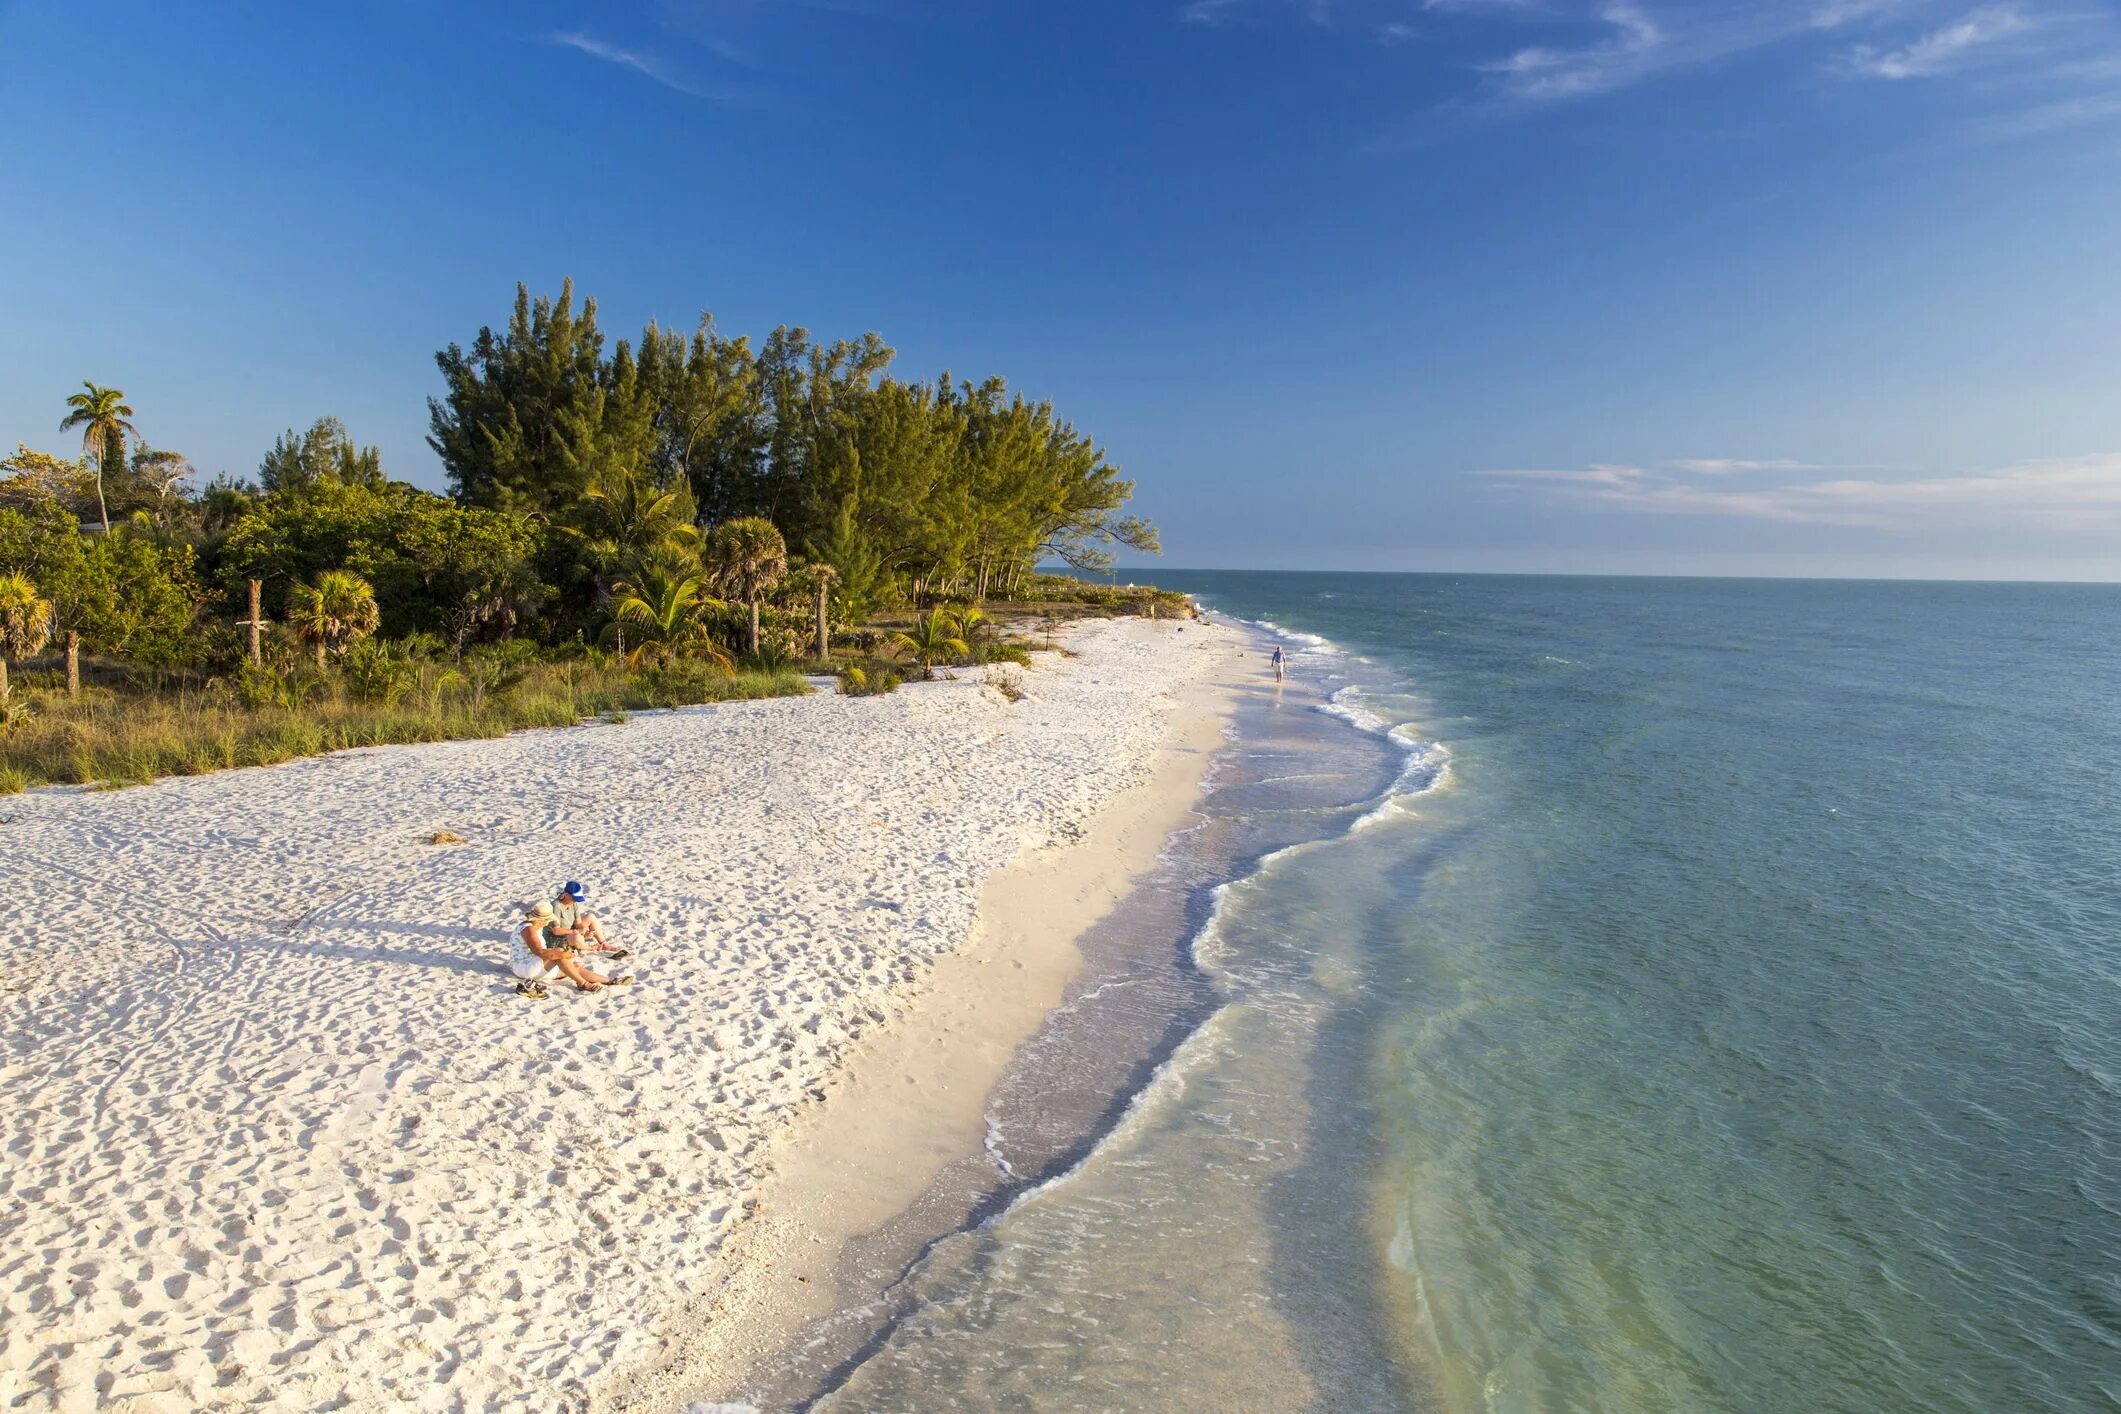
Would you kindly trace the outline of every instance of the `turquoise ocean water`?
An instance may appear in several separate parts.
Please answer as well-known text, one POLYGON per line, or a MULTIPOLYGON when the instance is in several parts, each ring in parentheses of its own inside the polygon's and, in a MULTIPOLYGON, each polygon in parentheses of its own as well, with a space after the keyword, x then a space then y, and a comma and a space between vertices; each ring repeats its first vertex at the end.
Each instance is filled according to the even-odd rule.
POLYGON ((1207 573, 1161 577, 1294 650, 1290 683, 1254 694, 1219 786, 1225 816, 1278 824, 1226 832, 1240 864, 1189 924, 1182 963, 1199 986, 1176 1043, 1086 1156, 930 1252, 901 1282, 901 1317, 836 1374, 825 1408, 1404 1408, 1461 1411, 2081 1411, 2121 1409, 2121 628, 2121 588, 1207 573))

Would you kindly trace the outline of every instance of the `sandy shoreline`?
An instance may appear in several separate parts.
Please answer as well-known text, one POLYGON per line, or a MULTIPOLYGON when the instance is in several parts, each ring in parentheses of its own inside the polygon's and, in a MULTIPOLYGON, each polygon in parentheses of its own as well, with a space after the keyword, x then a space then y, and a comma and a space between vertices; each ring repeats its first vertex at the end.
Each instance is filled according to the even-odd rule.
POLYGON ((644 1369, 599 1392, 598 1407, 647 1410, 742 1399, 747 1371, 759 1359, 782 1349, 810 1322, 871 1293, 842 1291, 835 1280, 848 1239, 871 1232, 924 1197, 944 1167, 982 1149, 989 1095, 1019 1046, 1033 1034, 1081 971, 1077 938, 1122 902, 1134 880, 1155 867, 1168 837, 1192 818, 1213 753, 1221 746, 1232 700, 1227 672, 1213 672, 1188 684, 1147 779, 1112 799, 1074 842, 1023 855, 985 881, 972 943, 940 961, 906 1012, 858 1046, 829 1102, 790 1127, 755 1216, 732 1236, 729 1276, 673 1316, 664 1348, 644 1369))
MULTIPOLYGON (((1043 657, 1018 704, 967 676, 881 698, 735 704, 487 742, 381 749, 110 794, 40 792, 0 807, 0 836, 27 882, 0 1009, 0 1079, 20 1101, 0 1122, 0 1398, 30 1408, 578 1407, 664 1361, 681 1312, 728 1279, 747 1201, 766 1195, 801 1115, 856 1112, 817 1101, 866 1071, 956 1077, 885 1167, 912 1183, 912 1154, 961 1144, 982 1065, 997 1064, 1067 978, 1066 914, 1044 902, 1073 888, 1072 911, 1126 878, 1118 836, 1161 839, 1156 807, 1183 810, 1172 723, 1204 716, 1196 688, 1236 647, 1226 630, 1124 621, 1077 630, 1078 658, 1043 657), (607 918, 644 953, 638 989, 531 1004, 514 997, 497 967, 508 904, 569 875, 594 881, 607 918), (986 881, 1026 849, 1093 832, 1104 872, 1028 885, 1049 937, 967 943, 986 881), (420 841, 451 828, 470 843, 440 850, 420 841), (1100 817, 1133 798, 1131 832, 1100 817)), ((880 1187, 805 1237, 855 1229, 891 1191, 880 1187)), ((752 1349, 799 1308, 755 1300, 752 1349)), ((831 1185, 793 1161, 779 1182, 810 1183, 822 1222, 831 1185)), ((876 1154, 860 1133, 839 1153, 876 1154)))

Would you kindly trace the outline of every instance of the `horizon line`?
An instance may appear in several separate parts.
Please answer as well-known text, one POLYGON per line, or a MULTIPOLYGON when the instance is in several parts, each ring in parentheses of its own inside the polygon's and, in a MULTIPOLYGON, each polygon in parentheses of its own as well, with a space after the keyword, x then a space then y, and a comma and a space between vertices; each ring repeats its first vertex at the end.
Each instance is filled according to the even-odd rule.
MULTIPOLYGON (((1554 570, 1382 569, 1256 568, 1177 566, 1122 566, 1109 573, 1147 576, 1153 573, 1178 574, 1199 573, 1234 574, 1325 575, 1389 577, 1445 577, 1542 578, 1634 580, 1648 579, 1833 583, 1969 584, 1980 585, 2059 585, 2121 587, 2121 578, 2060 578, 1863 574, 1847 575, 1750 573, 1706 573, 1648 570, 1627 572, 1554 570)), ((1104 575, 1087 575, 1063 568, 1055 572, 1093 579, 1104 575)))

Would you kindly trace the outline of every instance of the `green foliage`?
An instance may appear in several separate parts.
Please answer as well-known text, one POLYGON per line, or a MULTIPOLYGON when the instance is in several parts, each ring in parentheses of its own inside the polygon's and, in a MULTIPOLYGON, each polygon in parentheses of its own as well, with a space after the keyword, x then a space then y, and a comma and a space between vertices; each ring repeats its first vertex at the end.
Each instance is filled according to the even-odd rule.
POLYGON ((161 668, 198 661, 203 644, 194 627, 205 593, 197 578, 195 556, 191 546, 164 541, 152 531, 123 526, 108 535, 81 535, 72 517, 50 505, 28 512, 0 508, 0 572, 24 573, 37 582, 51 602, 55 628, 79 632, 88 652, 127 658, 140 665, 161 668))
POLYGON ((285 432, 266 454, 259 468, 259 484, 266 493, 304 490, 323 484, 379 488, 385 484, 377 447, 358 448, 341 420, 326 416, 316 421, 306 433, 285 432))
POLYGON ((95 508, 95 483, 85 461, 71 461, 29 448, 18 442, 16 453, 0 462, 0 507, 29 514, 48 513, 57 509, 76 519, 95 508))
POLYGON ((1191 599, 1183 593, 1146 586, 1115 586, 1099 584, 1063 575, 1034 575, 1025 580, 1013 596, 1018 602, 1052 605, 1079 605, 1099 610, 1108 615, 1140 614, 1155 617, 1183 618, 1192 616, 1194 609, 1191 599))
POLYGON ((0 659, 23 659, 38 653, 49 638, 52 612, 52 605, 39 594, 37 586, 24 573, 0 573, 0 659))
POLYGON ((767 518, 752 516, 727 521, 715 527, 707 542, 704 558, 716 584, 734 598, 746 604, 750 613, 746 650, 755 659, 761 652, 760 602, 788 573, 787 545, 781 533, 767 518))
POLYGON ((265 581, 267 615, 284 616, 293 586, 328 570, 345 568, 372 583, 384 630, 393 633, 438 632, 460 645, 478 638, 511 634, 550 597, 551 589, 540 577, 539 562, 547 547, 546 527, 526 517, 467 507, 403 483, 353 484, 325 479, 268 495, 247 505, 216 552, 220 583, 237 603, 249 577, 265 581))
POLYGON ((693 498, 683 482, 671 487, 658 486, 636 467, 607 470, 590 486, 572 512, 574 522, 562 527, 562 534, 578 544, 592 567, 600 572, 609 572, 660 554, 691 551, 701 544, 693 498))
POLYGON ((227 692, 242 706, 253 709, 272 707, 293 708, 300 699, 295 679, 289 672, 271 663, 254 664, 245 660, 226 681, 227 692))
POLYGON ((843 669, 838 676, 838 690, 841 695, 858 697, 887 695, 900 687, 902 683, 900 675, 888 669, 880 669, 870 672, 855 665, 843 669))
POLYGON ((906 652, 922 665, 924 677, 933 677, 934 664, 962 659, 969 651, 968 646, 958 635, 948 611, 940 607, 916 619, 911 630, 895 633, 892 641, 895 647, 906 652))
POLYGON ((715 642, 709 615, 721 605, 707 594, 707 578, 696 562, 684 556, 666 555, 649 559, 633 569, 629 578, 614 585, 613 613, 601 641, 618 649, 632 667, 650 663, 665 665, 684 656, 702 658, 727 669, 730 661, 715 642))
MULTIPOLYGON (((511 691, 489 693, 477 704, 471 693, 455 687, 432 693, 417 687, 393 704, 365 702, 334 690, 328 679, 266 668, 284 684, 276 699, 249 706, 233 691, 97 692, 74 702, 50 692, 42 693, 17 727, 0 735, 0 785, 13 781, 18 789, 53 783, 130 785, 161 777, 259 765, 355 747, 491 736, 530 727, 563 727, 644 708, 798 694, 807 689, 794 673, 721 672, 692 661, 653 675, 532 662, 511 691)), ((430 663, 420 667, 424 677, 437 671, 430 663)))
POLYGON ((474 713, 485 714, 490 704, 507 698, 517 690, 530 675, 533 666, 518 655, 503 653, 483 653, 467 659, 457 674, 457 685, 474 713))
MULTIPOLYGON (((921 663, 1023 661, 1023 650, 998 642, 979 601, 1025 596, 1042 557, 1095 567, 1118 545, 1153 549, 1154 531, 1121 514, 1132 490, 1085 434, 999 381, 907 381, 891 376, 892 351, 877 334, 831 343, 783 326, 756 345, 703 321, 688 338, 651 324, 635 342, 606 343, 591 300, 577 305, 570 284, 553 300, 519 289, 510 320, 436 356, 443 386, 430 404, 431 438, 455 494, 443 497, 385 478, 379 457, 332 417, 280 437, 259 463, 257 487, 222 476, 199 488, 183 455, 143 443, 121 391, 90 384, 68 399, 63 429, 81 434, 83 457, 71 462, 23 447, 0 465, 0 573, 26 576, 49 606, 48 629, 77 632, 91 660, 84 698, 11 735, 45 753, 31 779, 132 780, 379 740, 428 740, 491 726, 572 722, 599 711, 756 691, 791 691, 789 665, 823 633, 875 653, 885 637, 867 616, 908 603, 925 611, 897 641, 921 663), (226 719, 211 739, 175 746, 95 717, 116 680, 139 710, 192 697, 226 719), (267 663, 249 665, 248 580, 259 580, 267 663), (535 646, 573 643, 567 662, 542 661, 535 646), (729 675, 738 645, 755 671, 729 675), (62 758, 96 761, 94 771, 54 766, 62 758), (791 577, 791 544, 807 563, 791 577)), ((1082 610, 1162 612, 1164 599, 1066 582, 1082 610)), ((870 659, 863 691, 890 690, 899 676, 870 659)))
MULTIPOLYGON (((523 285, 505 330, 483 329, 468 352, 454 345, 437 355, 446 391, 430 403, 431 439, 461 499, 474 505, 535 511, 581 532, 586 559, 596 560, 598 490, 630 479, 648 495, 687 489, 700 523, 716 527, 756 517, 770 521, 787 541, 839 570, 844 614, 856 618, 894 595, 970 591, 976 599, 1021 582, 1042 555, 1090 569, 1110 564, 1112 546, 1154 551, 1154 529, 1121 513, 1133 490, 1092 442, 1045 405, 1011 394, 1003 381, 908 383, 887 376, 893 353, 877 334, 825 345, 800 328, 777 328, 760 347, 725 337, 706 319, 689 341, 652 325, 640 336, 638 358, 624 340, 606 358, 592 300, 576 311, 571 282, 557 299, 531 298, 523 285)), ((627 554, 604 551, 606 572, 627 554)))
POLYGON ((327 654, 374 633, 381 621, 372 586, 359 576, 339 569, 321 572, 313 584, 299 585, 289 599, 288 623, 299 639, 313 648, 318 668, 323 668, 327 654))
POLYGON ((345 655, 342 668, 348 691, 355 700, 394 705, 405 697, 419 682, 419 665, 403 645, 369 639, 352 644, 345 655))
POLYGON ((65 401, 69 411, 60 424, 60 431, 82 430, 84 459, 94 462, 99 513, 104 531, 108 533, 110 522, 104 496, 105 482, 124 470, 124 437, 138 434, 129 419, 135 415, 121 391, 84 381, 83 392, 70 395, 65 401))
POLYGON ((968 661, 980 664, 1010 663, 1022 667, 1031 667, 1031 649, 1021 642, 1000 642, 989 640, 971 645, 968 661))
POLYGON ((441 458, 459 499, 476 506, 565 516, 603 476, 616 472, 652 470, 657 441, 659 365, 647 377, 623 340, 606 360, 593 299, 575 311, 570 280, 557 301, 542 296, 534 301, 519 283, 514 311, 505 330, 482 329, 468 354, 454 344, 436 356, 446 386, 442 399, 430 399, 430 443, 441 458))
POLYGON ((763 635, 758 650, 747 657, 747 666, 763 670, 777 670, 792 669, 798 657, 798 643, 796 634, 786 629, 763 635))

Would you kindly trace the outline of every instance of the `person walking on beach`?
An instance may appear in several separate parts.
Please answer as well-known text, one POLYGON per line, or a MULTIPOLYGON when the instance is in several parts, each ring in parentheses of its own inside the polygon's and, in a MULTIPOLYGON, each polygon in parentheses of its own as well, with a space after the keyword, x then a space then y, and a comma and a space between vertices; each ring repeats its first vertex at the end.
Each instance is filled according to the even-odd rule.
POLYGON ((1277 644, 1273 650, 1271 657, 1271 663, 1277 684, 1284 681, 1286 659, 1283 648, 1277 644))
POLYGON ((584 966, 564 942, 547 936, 556 918, 552 905, 541 901, 535 905, 511 935, 509 966, 518 983, 517 992, 538 998, 545 995, 544 979, 556 972, 570 980, 581 992, 596 992, 606 985, 631 982, 631 976, 602 976, 584 966))

